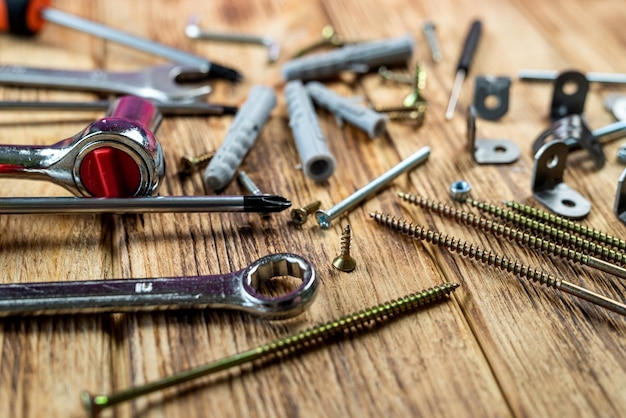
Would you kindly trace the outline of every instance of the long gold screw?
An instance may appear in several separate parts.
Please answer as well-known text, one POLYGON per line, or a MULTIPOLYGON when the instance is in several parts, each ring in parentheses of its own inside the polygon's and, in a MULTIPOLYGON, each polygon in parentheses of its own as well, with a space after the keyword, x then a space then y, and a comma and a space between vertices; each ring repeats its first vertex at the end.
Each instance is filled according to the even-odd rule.
POLYGON ((334 341, 335 337, 363 331, 375 325, 381 325, 403 313, 415 310, 442 300, 460 285, 455 283, 446 283, 371 307, 315 326, 286 337, 278 339, 250 350, 194 368, 173 375, 154 382, 132 388, 109 395, 92 395, 87 392, 81 394, 83 405, 89 415, 93 417, 106 408, 131 400, 150 393, 180 384, 236 366, 258 360, 274 358, 282 359, 295 354, 299 351, 318 346, 325 341, 334 341))
POLYGON ((393 230, 419 240, 428 242, 450 251, 478 261, 506 272, 513 273, 519 277, 552 288, 562 291, 622 315, 626 315, 626 305, 556 277, 550 274, 531 267, 517 261, 513 261, 507 257, 499 255, 495 252, 486 250, 476 245, 413 224, 407 220, 396 218, 390 215, 377 212, 369 214, 376 222, 393 230))
POLYGON ((622 265, 626 262, 626 254, 582 238, 561 229, 554 227, 503 208, 484 202, 474 200, 469 198, 466 202, 482 211, 519 226, 543 235, 558 242, 591 254, 607 261, 622 265))
POLYGON ((595 241, 610 245, 621 250, 626 250, 626 241, 610 235, 606 233, 586 226, 581 224, 532 206, 513 201, 506 201, 506 206, 517 212, 524 214, 524 215, 550 223, 560 228, 568 230, 595 241))
POLYGON ((349 223, 343 230, 341 238, 341 251, 340 255, 335 258, 332 263, 335 268, 341 271, 346 272, 350 272, 354 270, 356 266, 356 260, 352 257, 350 253, 351 239, 351 229, 349 223))
POLYGON ((440 215, 453 219, 458 222, 515 242, 522 246, 578 263, 626 279, 626 269, 607 262, 603 260, 563 246, 508 226, 499 223, 483 217, 417 196, 407 193, 398 193, 399 197, 408 202, 435 212, 440 215))
POLYGON ((303 225, 307 220, 309 216, 319 209, 321 205, 321 201, 315 201, 305 206, 300 208, 291 209, 291 216, 292 222, 298 225, 303 225))
POLYGON ((200 170, 208 165, 211 159, 215 155, 215 151, 211 151, 194 157, 192 156, 185 156, 181 157, 180 164, 180 169, 181 173, 186 174, 191 174, 195 172, 200 170))

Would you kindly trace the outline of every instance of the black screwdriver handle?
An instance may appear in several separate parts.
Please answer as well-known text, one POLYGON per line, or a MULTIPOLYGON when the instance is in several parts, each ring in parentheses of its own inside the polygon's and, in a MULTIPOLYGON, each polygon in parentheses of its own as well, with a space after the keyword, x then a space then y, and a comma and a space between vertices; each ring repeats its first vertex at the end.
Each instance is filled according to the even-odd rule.
POLYGON ((469 71, 470 65, 476 50, 481 33, 482 24, 480 20, 474 20, 471 26, 465 41, 461 55, 457 67, 457 71, 463 71, 466 75, 469 71))

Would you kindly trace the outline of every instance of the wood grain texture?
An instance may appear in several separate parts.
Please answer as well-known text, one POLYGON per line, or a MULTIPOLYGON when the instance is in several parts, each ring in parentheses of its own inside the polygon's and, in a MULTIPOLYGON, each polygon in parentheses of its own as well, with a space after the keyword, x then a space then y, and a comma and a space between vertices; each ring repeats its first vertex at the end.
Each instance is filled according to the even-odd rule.
MULTIPOLYGON (((518 82, 516 72, 523 68, 619 71, 626 67, 623 29, 626 11, 620 0, 541 2, 537 0, 423 1, 393 0, 310 1, 278 0, 196 2, 189 0, 137 0, 133 2, 58 0, 54 7, 199 54, 242 71, 246 79, 238 85, 216 80, 210 102, 241 105, 254 84, 274 86, 279 103, 242 166, 264 192, 285 195, 297 208, 318 199, 327 209, 425 145, 433 150, 427 163, 405 175, 322 232, 312 221, 299 228, 289 222, 289 211, 262 220, 257 214, 175 214, 111 216, 0 216, 1 283, 112 278, 216 274, 237 270, 269 252, 295 252, 314 263, 323 283, 315 303, 301 316, 285 321, 267 321, 228 311, 195 311, 0 319, 0 417, 83 416, 78 394, 83 390, 108 394, 242 351, 336 317, 449 280, 463 284, 449 301, 400 318, 369 333, 337 341, 282 362, 244 367, 144 397, 103 414, 116 417, 397 416, 622 416, 626 408, 626 326, 623 318, 594 306, 386 230, 369 219, 369 211, 385 211, 481 245, 624 302, 625 283, 592 270, 538 254, 475 231, 399 200, 395 193, 406 191, 449 203, 448 188, 453 180, 469 180, 474 198, 497 203, 507 199, 536 204, 529 187, 533 164, 531 142, 547 127, 551 85, 518 82), (414 63, 423 62, 428 72, 428 115, 422 128, 390 122, 387 134, 374 140, 351 126, 339 127, 331 114, 320 110, 318 120, 339 165, 330 180, 319 184, 306 179, 296 167, 299 159, 288 123, 280 66, 298 49, 317 40, 326 23, 348 40, 367 40, 412 33, 418 45, 410 67, 396 69, 409 74, 414 63), (506 137, 521 146, 521 160, 508 166, 478 166, 467 152, 465 114, 472 99, 474 74, 509 75, 512 79, 510 111, 499 122, 477 121, 477 135, 489 138, 506 137), (210 30, 268 34, 281 42, 281 61, 268 65, 263 47, 188 40, 182 30, 191 14, 210 30), (483 20, 483 37, 452 122, 443 119, 463 38, 473 17, 483 20), (359 264, 350 274, 335 271, 330 262, 339 253, 341 228, 349 223, 353 232, 352 253, 359 264), (431 62, 420 26, 426 18, 435 21, 445 60, 436 65, 431 62)), ((2 63, 87 69, 136 70, 165 60, 50 24, 34 38, 0 37, 2 63)), ((218 148, 233 118, 165 118, 158 132, 168 167, 161 195, 204 195, 200 174, 182 178, 177 171, 179 158, 218 148)), ((608 164, 595 172, 582 151, 570 155, 564 180, 591 201, 594 209, 583 223, 624 238, 626 230, 612 212, 616 184, 623 167, 614 160, 619 140, 604 146, 608 164)), ((100 114, 28 112, 0 112, 0 144, 51 144, 74 134, 100 114)), ((376 74, 346 75, 325 84, 343 95, 361 96, 372 105, 398 105, 410 88, 381 80, 376 74)), ((68 195, 53 184, 4 178, 0 186, 0 196, 68 195)), ((625 88, 592 85, 584 112, 592 129, 613 121, 601 105, 605 95, 625 88)), ((93 99, 92 94, 1 87, 1 99, 93 99)), ((231 182, 222 194, 243 194, 238 182, 231 182)))

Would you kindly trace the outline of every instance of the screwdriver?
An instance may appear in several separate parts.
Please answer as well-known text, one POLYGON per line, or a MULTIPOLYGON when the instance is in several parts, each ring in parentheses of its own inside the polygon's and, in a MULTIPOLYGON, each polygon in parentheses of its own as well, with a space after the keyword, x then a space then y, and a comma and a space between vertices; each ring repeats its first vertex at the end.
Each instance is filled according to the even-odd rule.
POLYGON ((176 63, 197 66, 203 69, 203 76, 207 78, 220 78, 232 81, 238 81, 243 77, 237 70, 210 62, 202 57, 189 53, 152 41, 85 19, 48 7, 51 0, 0 0, 0 31, 21 35, 32 35, 41 30, 46 22, 50 22, 86 33, 156 55, 164 57, 176 63))
POLYGON ((459 61, 457 66, 455 79, 447 109, 445 115, 446 120, 451 120, 453 116, 461 89, 464 81, 469 70, 470 65, 477 47, 481 32, 482 24, 480 20, 474 20, 467 35, 459 61))

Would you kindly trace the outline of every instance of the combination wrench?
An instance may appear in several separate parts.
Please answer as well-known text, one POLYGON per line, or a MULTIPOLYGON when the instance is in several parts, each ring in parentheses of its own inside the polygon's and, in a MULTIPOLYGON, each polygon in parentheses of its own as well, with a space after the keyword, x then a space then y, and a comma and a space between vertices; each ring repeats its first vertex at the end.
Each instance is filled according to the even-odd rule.
POLYGON ((165 162, 161 146, 154 135, 163 117, 158 109, 151 101, 133 96, 124 96, 114 101, 105 117, 92 123, 77 134, 48 147, 4 145, 0 146, 0 176, 21 178, 25 177, 40 180, 48 180, 66 188, 75 195, 93 197, 127 197, 148 196, 156 193, 165 174, 165 162))
POLYGON ((201 72, 200 68, 175 64, 168 64, 148 68, 134 72, 112 72, 100 70, 92 70, 82 71, 27 67, 21 66, 0 66, 0 85, 6 85, 26 87, 37 87, 68 90, 91 91, 108 93, 133 95, 163 103, 190 102, 197 101, 207 96, 211 91, 211 87, 202 83, 180 84, 178 81, 192 79, 201 72))
POLYGON ((170 309, 207 308, 232 309, 241 311, 268 319, 279 319, 292 317, 301 313, 314 301, 319 285, 319 279, 312 264, 300 256, 289 253, 278 253, 262 257, 243 269, 235 272, 216 275, 80 281, 70 281, 31 283, 16 283, 0 285, 0 316, 69 314, 90 313, 146 311, 170 309), (271 279, 280 280, 288 276, 303 280, 296 289, 269 296, 263 285, 271 279))

